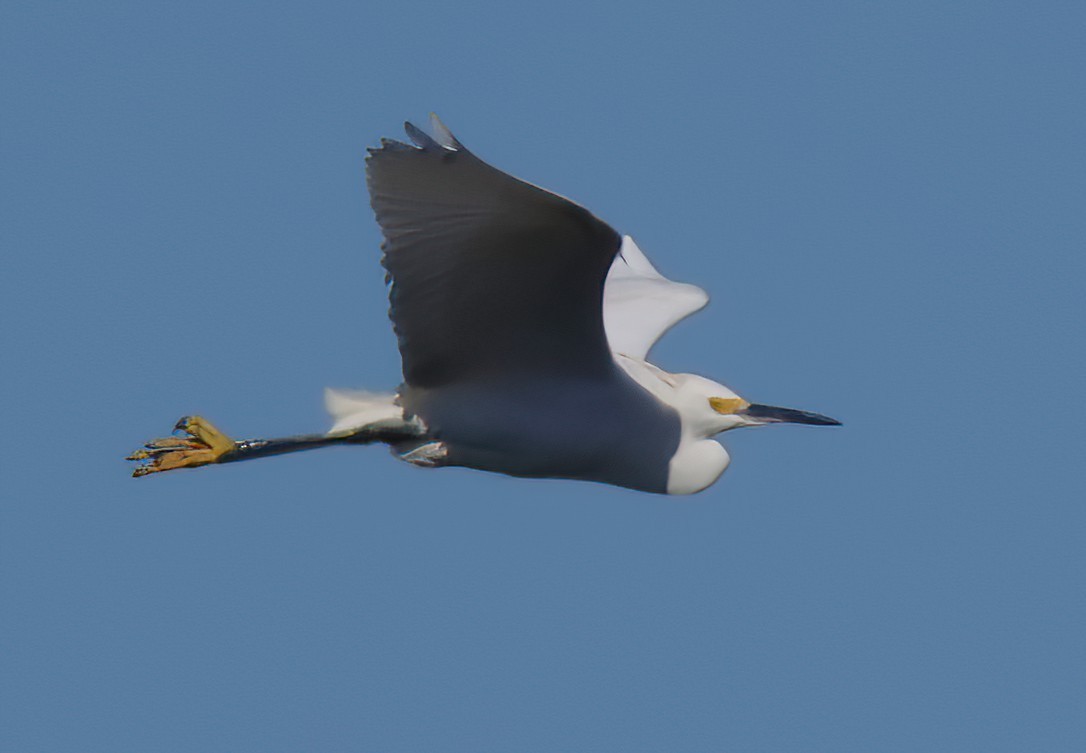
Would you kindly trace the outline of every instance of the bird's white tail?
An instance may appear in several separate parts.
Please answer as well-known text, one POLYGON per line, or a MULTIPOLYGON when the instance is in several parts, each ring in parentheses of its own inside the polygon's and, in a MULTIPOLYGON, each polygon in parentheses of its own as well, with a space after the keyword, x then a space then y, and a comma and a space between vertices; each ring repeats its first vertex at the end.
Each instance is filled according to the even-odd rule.
POLYGON ((326 388, 324 394, 325 408, 332 417, 334 422, 329 434, 356 429, 381 421, 403 420, 403 409, 398 403, 398 396, 393 393, 376 393, 360 390, 326 388))

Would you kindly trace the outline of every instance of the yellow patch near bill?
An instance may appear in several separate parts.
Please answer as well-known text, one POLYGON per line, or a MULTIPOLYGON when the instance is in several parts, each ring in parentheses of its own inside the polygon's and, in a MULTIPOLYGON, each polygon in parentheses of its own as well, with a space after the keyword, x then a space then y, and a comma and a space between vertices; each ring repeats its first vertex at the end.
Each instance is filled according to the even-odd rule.
POLYGON ((732 414, 740 410, 749 406, 749 403, 741 398, 727 398, 713 397, 708 399, 711 406, 718 413, 727 415, 732 414))

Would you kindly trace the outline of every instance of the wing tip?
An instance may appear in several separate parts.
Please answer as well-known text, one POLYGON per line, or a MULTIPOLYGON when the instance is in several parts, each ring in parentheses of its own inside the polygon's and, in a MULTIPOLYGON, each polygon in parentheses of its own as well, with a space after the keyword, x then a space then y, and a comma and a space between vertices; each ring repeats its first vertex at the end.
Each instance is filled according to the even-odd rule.
POLYGON ((462 143, 456 138, 435 113, 431 112, 429 116, 429 128, 432 133, 428 133, 409 121, 405 121, 403 125, 405 132, 411 143, 387 138, 380 138, 380 146, 367 148, 368 155, 372 156, 381 152, 403 152, 410 151, 433 152, 449 152, 466 151, 462 143))
POLYGON ((436 150, 443 151, 463 151, 464 147, 433 111, 429 113, 429 126, 430 134, 424 131, 409 121, 405 121, 404 128, 408 135, 418 148, 424 151, 436 150))

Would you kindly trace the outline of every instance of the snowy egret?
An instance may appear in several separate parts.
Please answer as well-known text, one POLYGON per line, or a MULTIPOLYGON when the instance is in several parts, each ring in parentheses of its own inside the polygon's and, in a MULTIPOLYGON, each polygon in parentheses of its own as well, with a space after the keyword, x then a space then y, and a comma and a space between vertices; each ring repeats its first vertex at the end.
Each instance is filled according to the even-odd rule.
POLYGON ((729 453, 712 437, 734 428, 785 422, 818 425, 840 425, 820 414, 750 403, 722 384, 697 375, 667 373, 646 360, 652 346, 671 326, 706 305, 709 296, 696 286, 670 281, 659 274, 635 243, 572 201, 499 171, 469 152, 434 115, 430 136, 408 122, 404 127, 414 145, 385 139, 367 157, 367 181, 373 208, 384 236, 382 261, 390 283, 390 313, 402 360, 403 384, 390 394, 326 389, 326 405, 335 422, 328 433, 267 440, 233 440, 200 416, 181 418, 172 437, 154 440, 128 458, 140 462, 133 475, 249 459, 337 444, 387 443, 398 458, 422 467, 461 466, 519 476, 590 480, 656 493, 689 494, 712 485, 730 464, 729 453))

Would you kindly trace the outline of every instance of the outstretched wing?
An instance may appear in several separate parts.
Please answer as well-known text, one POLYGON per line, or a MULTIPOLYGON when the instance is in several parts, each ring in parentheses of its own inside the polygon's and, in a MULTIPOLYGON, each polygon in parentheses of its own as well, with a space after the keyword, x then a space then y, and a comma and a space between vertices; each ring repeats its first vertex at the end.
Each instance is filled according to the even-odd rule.
POLYGON ((409 123, 404 127, 415 146, 385 139, 367 158, 367 180, 373 208, 384 235, 383 262, 391 280, 390 314, 398 339, 406 384, 428 388, 469 380, 504 379, 530 373, 579 378, 608 374, 613 367, 603 322, 603 286, 621 239, 614 230, 578 204, 496 170, 465 149, 434 116, 431 138, 409 123))
POLYGON ((624 236, 619 254, 615 258, 606 279, 603 311, 607 337, 612 351, 643 360, 662 335, 679 321, 704 307, 709 299, 708 293, 696 286, 672 281, 660 275, 630 237, 624 236))

